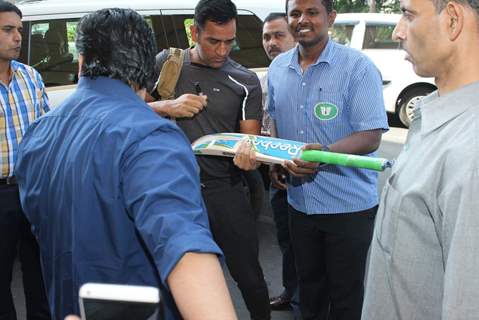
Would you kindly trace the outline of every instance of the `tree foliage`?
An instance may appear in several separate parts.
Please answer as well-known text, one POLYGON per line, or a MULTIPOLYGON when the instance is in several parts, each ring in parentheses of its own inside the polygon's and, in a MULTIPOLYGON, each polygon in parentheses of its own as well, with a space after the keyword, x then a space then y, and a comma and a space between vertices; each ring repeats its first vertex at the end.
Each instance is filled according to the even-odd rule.
POLYGON ((360 12, 369 12, 370 8, 369 4, 373 2, 375 3, 376 12, 395 13, 399 13, 399 0, 339 0, 335 0, 334 3, 335 10, 339 13, 360 12))

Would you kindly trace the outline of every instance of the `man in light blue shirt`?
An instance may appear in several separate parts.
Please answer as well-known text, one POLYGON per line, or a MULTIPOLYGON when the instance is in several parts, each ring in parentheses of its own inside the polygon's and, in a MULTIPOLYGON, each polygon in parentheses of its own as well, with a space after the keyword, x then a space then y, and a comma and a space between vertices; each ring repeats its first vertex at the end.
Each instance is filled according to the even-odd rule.
MULTIPOLYGON (((269 111, 275 122, 276 135, 281 138, 311 143, 307 149, 318 149, 372 156, 379 145, 382 132, 388 128, 382 94, 382 83, 380 73, 371 61, 359 52, 336 43, 328 38, 328 27, 332 26, 337 13, 332 8, 332 1, 322 0, 288 0, 287 9, 289 27, 299 46, 277 57, 272 63, 269 70, 269 111)), ((284 164, 292 176, 288 184, 288 198, 290 215, 290 229, 298 274, 302 317, 306 319, 327 319, 328 314, 334 318, 352 320, 360 318, 363 295, 363 281, 366 257, 373 229, 374 218, 378 201, 376 188, 377 174, 371 171, 335 166, 323 166, 298 160, 284 164)))

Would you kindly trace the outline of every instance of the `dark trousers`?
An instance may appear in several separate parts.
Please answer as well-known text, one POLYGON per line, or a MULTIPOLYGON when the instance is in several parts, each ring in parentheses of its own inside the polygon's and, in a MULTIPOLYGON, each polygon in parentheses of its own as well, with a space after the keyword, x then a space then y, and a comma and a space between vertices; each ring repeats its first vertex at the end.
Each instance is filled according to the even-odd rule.
POLYGON ((261 320, 270 318, 270 311, 268 293, 261 266, 258 259, 259 247, 255 221, 249 200, 246 196, 243 184, 240 179, 235 181, 215 180, 203 181, 202 195, 207 208, 211 230, 215 240, 223 251, 226 264, 233 278, 237 283, 252 319, 261 320))
POLYGON ((285 290, 289 297, 292 298, 297 288, 297 278, 293 250, 290 238, 289 225, 289 214, 288 209, 287 194, 286 190, 279 190, 271 188, 272 197, 271 198, 271 204, 277 232, 277 238, 280 249, 282 253, 282 283, 285 290))
POLYGON ((307 215, 289 206, 290 214, 290 230, 294 251, 299 284, 301 314, 304 320, 359 320, 361 316, 364 288, 363 284, 366 260, 374 226, 374 219, 377 207, 360 212, 341 214, 307 215))
POLYGON ((258 218, 261 213, 263 206, 265 194, 264 183, 261 174, 258 170, 254 170, 250 171, 246 171, 242 173, 245 179, 246 183, 248 187, 248 194, 253 212, 256 219, 258 218))
POLYGON ((39 250, 38 245, 31 231, 29 223, 21 210, 18 193, 18 187, 15 185, 0 185, 0 320, 13 320, 17 319, 11 291, 12 274, 15 258, 18 251, 22 271, 24 292, 26 301, 27 317, 28 320, 36 320, 51 319, 42 278, 39 256, 39 250))

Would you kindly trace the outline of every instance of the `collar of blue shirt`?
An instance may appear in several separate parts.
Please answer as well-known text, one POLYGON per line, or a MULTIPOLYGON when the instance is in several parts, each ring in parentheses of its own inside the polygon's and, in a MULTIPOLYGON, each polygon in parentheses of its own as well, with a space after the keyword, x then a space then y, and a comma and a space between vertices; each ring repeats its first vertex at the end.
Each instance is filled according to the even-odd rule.
POLYGON ((107 95, 111 95, 116 97, 121 96, 130 96, 135 95, 140 101, 145 102, 138 97, 133 89, 125 83, 123 81, 106 77, 97 77, 93 79, 85 76, 81 76, 78 82, 78 89, 90 89, 107 95))
MULTIPOLYGON (((321 54, 318 58, 316 62, 311 66, 313 66, 317 65, 321 63, 325 63, 330 64, 334 56, 336 47, 337 45, 333 40, 329 39, 326 45, 326 46, 321 54)), ((300 67, 299 62, 299 45, 292 50, 291 51, 291 58, 289 62, 289 67, 294 69, 300 67)))

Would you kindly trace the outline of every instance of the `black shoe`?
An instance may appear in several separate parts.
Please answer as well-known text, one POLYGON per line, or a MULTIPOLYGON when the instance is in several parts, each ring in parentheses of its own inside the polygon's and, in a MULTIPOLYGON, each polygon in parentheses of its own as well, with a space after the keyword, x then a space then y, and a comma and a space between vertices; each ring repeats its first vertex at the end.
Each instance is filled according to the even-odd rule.
POLYGON ((291 298, 285 293, 287 292, 284 292, 278 296, 270 298, 270 306, 271 310, 291 310, 292 308, 290 304, 291 300, 291 298))

